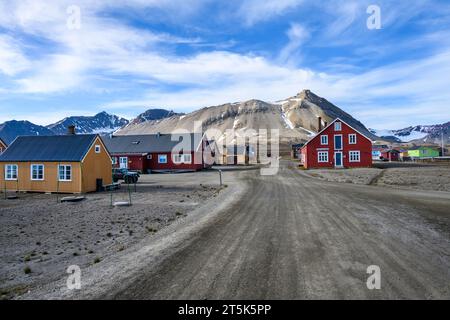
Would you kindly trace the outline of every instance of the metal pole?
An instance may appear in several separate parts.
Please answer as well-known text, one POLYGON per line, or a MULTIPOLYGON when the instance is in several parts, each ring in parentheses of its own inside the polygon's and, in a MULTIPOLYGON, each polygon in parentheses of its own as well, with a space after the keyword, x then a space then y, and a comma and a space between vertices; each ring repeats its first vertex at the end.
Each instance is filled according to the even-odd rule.
POLYGON ((220 185, 221 187, 222 185, 222 170, 217 170, 219 171, 220 185))
POLYGON ((131 194, 130 183, 126 184, 128 185, 129 201, 129 204, 132 205, 131 198, 131 194))
POLYGON ((444 133, 443 129, 444 130, 442 126, 441 136, 441 140, 442 152, 442 156, 445 156, 444 141, 444 133))

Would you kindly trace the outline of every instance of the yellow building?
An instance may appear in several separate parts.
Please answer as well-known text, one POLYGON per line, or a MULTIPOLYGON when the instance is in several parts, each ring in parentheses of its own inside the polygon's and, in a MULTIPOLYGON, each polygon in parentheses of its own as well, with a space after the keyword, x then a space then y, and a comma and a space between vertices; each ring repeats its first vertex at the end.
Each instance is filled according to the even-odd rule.
POLYGON ((0 189, 10 191, 74 193, 83 193, 101 190, 104 185, 112 184, 112 163, 111 158, 101 139, 98 135, 78 135, 73 134, 61 136, 20 136, 0 156, 0 189))

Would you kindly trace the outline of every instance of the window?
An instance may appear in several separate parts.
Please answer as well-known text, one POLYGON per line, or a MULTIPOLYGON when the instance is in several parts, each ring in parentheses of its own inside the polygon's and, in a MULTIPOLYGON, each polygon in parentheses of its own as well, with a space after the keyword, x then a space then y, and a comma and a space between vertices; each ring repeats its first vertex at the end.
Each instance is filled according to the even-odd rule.
POLYGON ((5 180, 17 180, 18 174, 18 166, 14 164, 9 164, 5 166, 5 180))
POLYGON ((31 167, 31 180, 44 180, 44 165, 42 164, 32 164, 31 167))
POLYGON ((59 165, 59 181, 71 181, 72 174, 71 176, 72 169, 72 166, 70 165, 59 165))
POLYGON ((349 154, 350 160, 348 161, 353 162, 360 162, 360 151, 350 151, 349 154))
POLYGON ((328 151, 319 151, 318 154, 318 162, 321 163, 327 163, 328 161, 328 151))
POLYGON ((123 168, 127 169, 128 167, 128 157, 119 157, 119 165, 120 163, 119 167, 121 168, 123 168))
POLYGON ((355 134, 349 134, 349 144, 356 144, 357 142, 357 135, 355 134))
POLYGON ((335 150, 342 150, 342 139, 343 141, 342 135, 335 135, 334 138, 334 146, 335 150))
POLYGON ((171 157, 173 157, 173 162, 176 164, 178 164, 182 162, 183 155, 177 154, 175 154, 171 157))
POLYGON ((112 157, 112 164, 115 165, 117 164, 117 157, 112 157))
POLYGON ((324 145, 328 145, 328 135, 321 135, 321 144, 324 145))
POLYGON ((342 122, 335 122, 334 125, 334 130, 337 131, 341 131, 342 128, 341 123, 342 122))
POLYGON ((149 160, 150 160, 152 159, 152 155, 150 153, 149 156, 148 154, 146 158, 149 160))
POLYGON ((184 154, 184 163, 189 163, 189 165, 192 161, 191 158, 191 154, 184 154))
POLYGON ((162 164, 166 164, 167 162, 167 155, 163 154, 159 154, 161 155, 158 155, 158 163, 162 164))
POLYGON ((192 163, 191 154, 173 154, 172 157, 173 161, 175 164, 186 163, 192 163))
POLYGON ((101 151, 101 146, 99 145, 95 145, 95 153, 100 153, 101 151))

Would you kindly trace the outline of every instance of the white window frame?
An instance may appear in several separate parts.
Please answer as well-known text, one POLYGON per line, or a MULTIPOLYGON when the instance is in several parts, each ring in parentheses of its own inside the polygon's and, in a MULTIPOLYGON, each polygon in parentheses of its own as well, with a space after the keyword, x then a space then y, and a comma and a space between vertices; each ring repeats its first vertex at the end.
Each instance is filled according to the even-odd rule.
POLYGON ((349 144, 357 144, 357 134, 349 134, 348 137, 349 144), (351 139, 354 138, 353 140, 351 139))
POLYGON ((334 123, 334 131, 341 131, 342 129, 342 123, 339 121, 338 121, 334 123))
POLYGON ((183 155, 181 154, 173 154, 172 156, 172 160, 174 164, 181 164, 183 161, 183 155))
POLYGON ((174 164, 183 164, 181 163, 187 164, 191 164, 192 162, 192 155, 190 154, 180 154, 176 153, 178 154, 172 154, 172 160, 174 164))
MULTIPOLYGON (((30 167, 30 179, 33 181, 44 181, 45 179, 45 165, 43 164, 31 164, 30 167), (33 177, 34 171, 34 167, 37 167, 40 166, 42 167, 42 178, 35 178, 33 177)), ((38 168, 37 173, 39 170, 38 168)))
POLYGON ((113 165, 117 165, 117 161, 118 161, 117 157, 113 156, 111 157, 112 163, 113 165))
POLYGON ((71 182, 73 174, 72 165, 66 164, 62 164, 58 165, 58 181, 65 182, 71 182), (60 171, 61 167, 64 167, 64 177, 65 178, 61 179, 60 171), (70 179, 67 179, 67 168, 70 168, 70 179))
POLYGON ((168 163, 167 154, 158 154, 158 163, 161 164, 166 164, 168 163), (166 161, 161 161, 162 156, 165 160, 166 161))
POLYGON ((186 164, 191 164, 192 162, 192 156, 189 152, 189 154, 184 154, 183 157, 183 162, 186 164))
POLYGON ((349 162, 361 162, 361 152, 358 150, 352 150, 354 151, 349 151, 349 162), (357 155, 356 159, 355 156, 355 155, 357 155))
POLYGON ((328 145, 328 135, 321 135, 320 138, 321 145, 328 145))
POLYGON ((329 161, 329 152, 327 151, 318 151, 317 155, 318 163, 328 163, 329 161))
POLYGON ((95 153, 99 154, 100 152, 101 154, 101 145, 95 145, 95 153))
POLYGON ((18 165, 16 164, 5 164, 5 168, 4 166, 5 172, 5 180, 10 181, 17 181, 18 179, 18 165), (16 177, 14 178, 12 178, 12 175, 9 179, 8 176, 9 171, 13 172, 13 170, 8 170, 8 167, 15 167, 15 171, 16 177))
POLYGON ((119 157, 119 168, 123 168, 128 169, 128 157, 119 157), (123 164, 127 165, 124 167, 122 167, 122 163, 123 164), (125 159, 126 161, 124 162, 121 160, 125 159))

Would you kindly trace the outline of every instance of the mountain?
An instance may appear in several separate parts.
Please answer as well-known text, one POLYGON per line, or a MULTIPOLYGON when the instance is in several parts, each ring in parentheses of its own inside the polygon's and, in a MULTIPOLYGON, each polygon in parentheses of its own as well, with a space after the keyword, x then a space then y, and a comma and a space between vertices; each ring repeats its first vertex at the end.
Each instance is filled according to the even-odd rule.
POLYGON ((57 123, 51 124, 46 127, 54 133, 58 135, 62 135, 67 133, 67 127, 70 125, 75 125, 77 134, 78 133, 86 134, 90 133, 105 134, 113 132, 128 124, 130 122, 123 118, 119 118, 118 116, 109 114, 106 112, 101 112, 93 116, 74 116, 65 118, 57 123))
POLYGON ((446 122, 448 123, 433 125, 420 125, 412 126, 405 128, 397 130, 381 130, 369 129, 372 133, 385 139, 390 140, 394 142, 410 142, 416 144, 430 143, 441 144, 442 134, 443 132, 443 139, 446 144, 450 143, 450 122, 446 122))
MULTIPOLYGON (((261 129, 279 129, 281 142, 294 142, 306 141, 318 131, 318 116, 322 118, 323 124, 329 123, 337 117, 345 121, 355 128, 372 138, 377 139, 364 125, 342 110, 325 99, 318 96, 308 90, 304 90, 295 96, 284 100, 272 103, 259 100, 251 100, 243 102, 229 103, 205 108, 183 115, 175 115, 159 120, 151 120, 138 123, 132 123, 114 133, 120 135, 157 133, 155 132, 167 133, 177 129, 193 130, 195 121, 202 121, 204 130, 214 128, 223 132, 227 129, 234 129, 239 133, 248 128, 256 130, 261 129)), ((223 134, 217 141, 225 139, 223 134)))
POLYGON ((22 135, 55 135, 52 131, 45 127, 44 126, 36 125, 28 121, 21 121, 11 120, 13 121, 8 121, 0 125, 0 137, 9 145, 17 136, 22 135))
POLYGON ((137 124, 142 123, 148 121, 156 120, 160 120, 166 118, 176 115, 184 115, 181 113, 175 113, 175 112, 163 109, 150 109, 146 111, 137 116, 137 117, 130 122, 132 124, 137 124))

